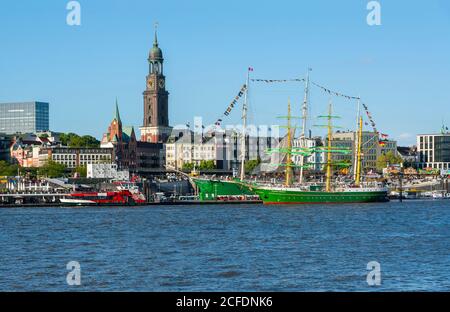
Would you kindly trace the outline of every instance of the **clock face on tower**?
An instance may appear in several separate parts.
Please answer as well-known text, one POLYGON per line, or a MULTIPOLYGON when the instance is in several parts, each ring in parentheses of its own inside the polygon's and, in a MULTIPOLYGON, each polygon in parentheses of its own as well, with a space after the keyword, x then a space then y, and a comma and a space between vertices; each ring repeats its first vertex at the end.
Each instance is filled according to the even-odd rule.
POLYGON ((159 86, 162 90, 165 86, 165 84, 164 80, 160 80, 159 82, 159 86))
POLYGON ((153 80, 148 80, 148 88, 151 89, 152 89, 154 84, 153 80))

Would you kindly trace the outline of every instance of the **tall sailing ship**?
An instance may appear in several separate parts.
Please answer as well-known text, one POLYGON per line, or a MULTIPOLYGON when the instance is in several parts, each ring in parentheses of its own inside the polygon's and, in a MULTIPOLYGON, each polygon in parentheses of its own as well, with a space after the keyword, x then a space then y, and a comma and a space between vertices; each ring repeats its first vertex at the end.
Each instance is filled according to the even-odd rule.
MULTIPOLYGON (((292 117, 290 103, 288 103, 288 115, 281 118, 287 119, 287 132, 286 145, 267 152, 284 154, 284 162, 276 165, 285 168, 285 184, 270 184, 245 181, 245 140, 241 139, 241 156, 240 177, 235 179, 224 179, 192 178, 198 189, 199 197, 201 201, 238 199, 245 200, 254 200, 256 195, 266 204, 292 204, 321 203, 357 203, 380 202, 388 201, 388 188, 376 184, 361 183, 362 134, 363 121, 358 111, 358 136, 354 158, 354 178, 352 182, 340 183, 333 181, 333 174, 335 169, 349 164, 334 162, 332 154, 349 154, 353 151, 332 147, 332 141, 333 125, 332 120, 338 116, 332 116, 332 105, 330 101, 328 115, 318 117, 327 119, 328 123, 324 127, 328 129, 327 142, 327 147, 311 148, 306 147, 305 142, 306 123, 309 97, 309 70, 305 80, 305 96, 303 104, 303 117, 292 117), (326 171, 326 183, 303 183, 304 169, 309 168, 309 164, 305 163, 305 158, 318 151, 327 154, 327 160, 324 164, 326 171), (295 135, 295 131, 291 124, 293 118, 303 118, 303 125, 300 140, 304 144, 300 147, 293 147, 293 139, 295 135), (300 165, 293 164, 292 155, 300 155, 300 165), (299 183, 294 183, 294 169, 299 169, 299 183)), ((247 85, 242 113, 243 126, 242 131, 242 138, 245 138, 248 99, 249 75, 247 75, 247 85)))
POLYGON ((361 172, 362 116, 359 121, 358 142, 356 160, 357 164, 356 169, 356 176, 353 184, 344 183, 344 184, 333 183, 332 179, 333 175, 333 168, 336 166, 343 166, 344 164, 333 162, 332 154, 339 153, 347 153, 348 151, 338 148, 332 147, 332 119, 337 117, 332 115, 332 105, 330 102, 328 115, 319 117, 328 119, 327 129, 328 127, 327 146, 324 150, 327 155, 326 168, 326 182, 324 186, 316 184, 306 185, 305 184, 297 185, 293 185, 293 170, 296 166, 292 161, 292 155, 297 154, 301 154, 303 158, 308 149, 304 148, 292 148, 292 130, 290 122, 292 117, 289 103, 288 106, 287 127, 288 145, 286 149, 281 149, 279 153, 285 153, 287 157, 286 163, 281 165, 285 167, 285 185, 246 184, 250 190, 256 193, 265 204, 312 204, 335 203, 358 203, 381 202, 388 201, 388 189, 377 185, 364 185, 360 182, 361 172))

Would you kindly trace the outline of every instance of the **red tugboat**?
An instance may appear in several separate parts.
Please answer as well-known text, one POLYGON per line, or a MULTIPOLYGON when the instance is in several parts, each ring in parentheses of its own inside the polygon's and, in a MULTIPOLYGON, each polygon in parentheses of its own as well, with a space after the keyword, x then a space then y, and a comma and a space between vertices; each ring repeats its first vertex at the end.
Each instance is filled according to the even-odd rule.
POLYGON ((60 198, 60 202, 65 204, 84 205, 128 205, 143 204, 146 202, 144 197, 140 193, 130 192, 130 190, 118 190, 120 191, 100 192, 89 192, 73 193, 64 198, 60 198))

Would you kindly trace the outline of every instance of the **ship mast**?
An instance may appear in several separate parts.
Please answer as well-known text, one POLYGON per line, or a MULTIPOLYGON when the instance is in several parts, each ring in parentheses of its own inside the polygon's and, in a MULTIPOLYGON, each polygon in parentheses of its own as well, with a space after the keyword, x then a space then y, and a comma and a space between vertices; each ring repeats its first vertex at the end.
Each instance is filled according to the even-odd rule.
POLYGON ((286 158, 287 156, 286 163, 286 170, 285 174, 286 178, 286 186, 288 187, 292 185, 292 180, 291 176, 292 172, 292 161, 291 157, 292 149, 292 143, 291 122, 291 108, 290 99, 288 102, 287 129, 287 151, 286 158))
POLYGON ((332 112, 332 103, 330 100, 329 106, 329 110, 327 118, 328 120, 328 148, 326 169, 326 192, 331 192, 331 187, 332 167, 332 163, 331 165, 332 159, 332 117, 333 119, 332 112))
POLYGON ((332 180, 333 172, 333 166, 344 166, 348 164, 340 162, 333 161, 332 154, 341 154, 350 155, 354 152, 350 149, 343 148, 338 146, 334 147, 332 145, 332 140, 333 130, 334 126, 332 120, 336 118, 341 118, 333 115, 332 102, 330 98, 328 111, 327 115, 318 116, 318 118, 323 118, 328 120, 327 125, 315 125, 321 127, 327 127, 327 147, 320 150, 326 151, 327 155, 327 159, 325 163, 326 167, 326 192, 331 192, 332 190, 331 184, 332 180))
POLYGON ((242 114, 243 126, 242 130, 241 147, 241 165, 240 180, 243 181, 245 177, 245 168, 246 146, 246 134, 247 120, 248 98, 249 83, 250 79, 249 77, 250 75, 250 68, 247 73, 246 89, 245 94, 243 107, 242 114))
POLYGON ((356 172, 355 183, 358 187, 360 185, 361 177, 362 157, 362 136, 363 120, 362 116, 360 116, 359 121, 358 138, 358 142, 356 158, 356 162, 357 166, 356 167, 356 172))
POLYGON ((296 167, 292 160, 292 154, 298 154, 295 152, 293 152, 293 139, 295 136, 295 130, 293 131, 296 127, 292 125, 292 119, 297 119, 301 118, 292 116, 291 111, 291 104, 289 99, 288 101, 288 112, 287 116, 280 116, 277 118, 286 119, 287 121, 286 126, 279 126, 282 128, 287 128, 287 133, 286 138, 287 142, 286 147, 277 148, 273 149, 268 149, 269 153, 275 153, 286 154, 286 159, 285 164, 279 164, 277 165, 285 167, 285 186, 288 187, 293 184, 293 168, 296 167))
MULTIPOLYGON (((353 159, 354 157, 353 166, 353 176, 355 181, 357 180, 358 162, 358 147, 360 143, 359 141, 358 130, 356 130, 355 133, 355 145, 353 159)), ((359 129, 359 124, 361 115, 361 111, 360 98, 358 98, 357 105, 357 112, 356 125, 356 129, 359 129)))
MULTIPOLYGON (((310 70, 308 67, 308 70, 305 82, 305 92, 303 105, 302 110, 302 131, 300 139, 300 148, 306 148, 306 134, 307 120, 308 112, 309 92, 309 88, 310 84, 309 79, 309 74, 310 70)), ((304 154, 300 155, 300 164, 299 183, 302 184, 303 182, 303 174, 304 158, 304 154)))

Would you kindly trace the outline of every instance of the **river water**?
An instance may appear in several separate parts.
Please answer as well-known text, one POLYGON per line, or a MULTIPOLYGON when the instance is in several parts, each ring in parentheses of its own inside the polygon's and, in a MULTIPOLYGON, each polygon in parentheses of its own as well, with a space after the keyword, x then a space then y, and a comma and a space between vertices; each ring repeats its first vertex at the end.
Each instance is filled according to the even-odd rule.
POLYGON ((56 208, 0 209, 0 290, 7 291, 274 291, 450 291, 450 200, 434 201, 430 200, 358 205, 271 206, 255 205, 229 206, 158 206, 134 208, 56 208), (381 286, 369 286, 367 280, 367 264, 373 261, 380 263, 381 286), (80 286, 68 286, 66 279, 69 271, 66 266, 71 260, 80 263, 80 286))

